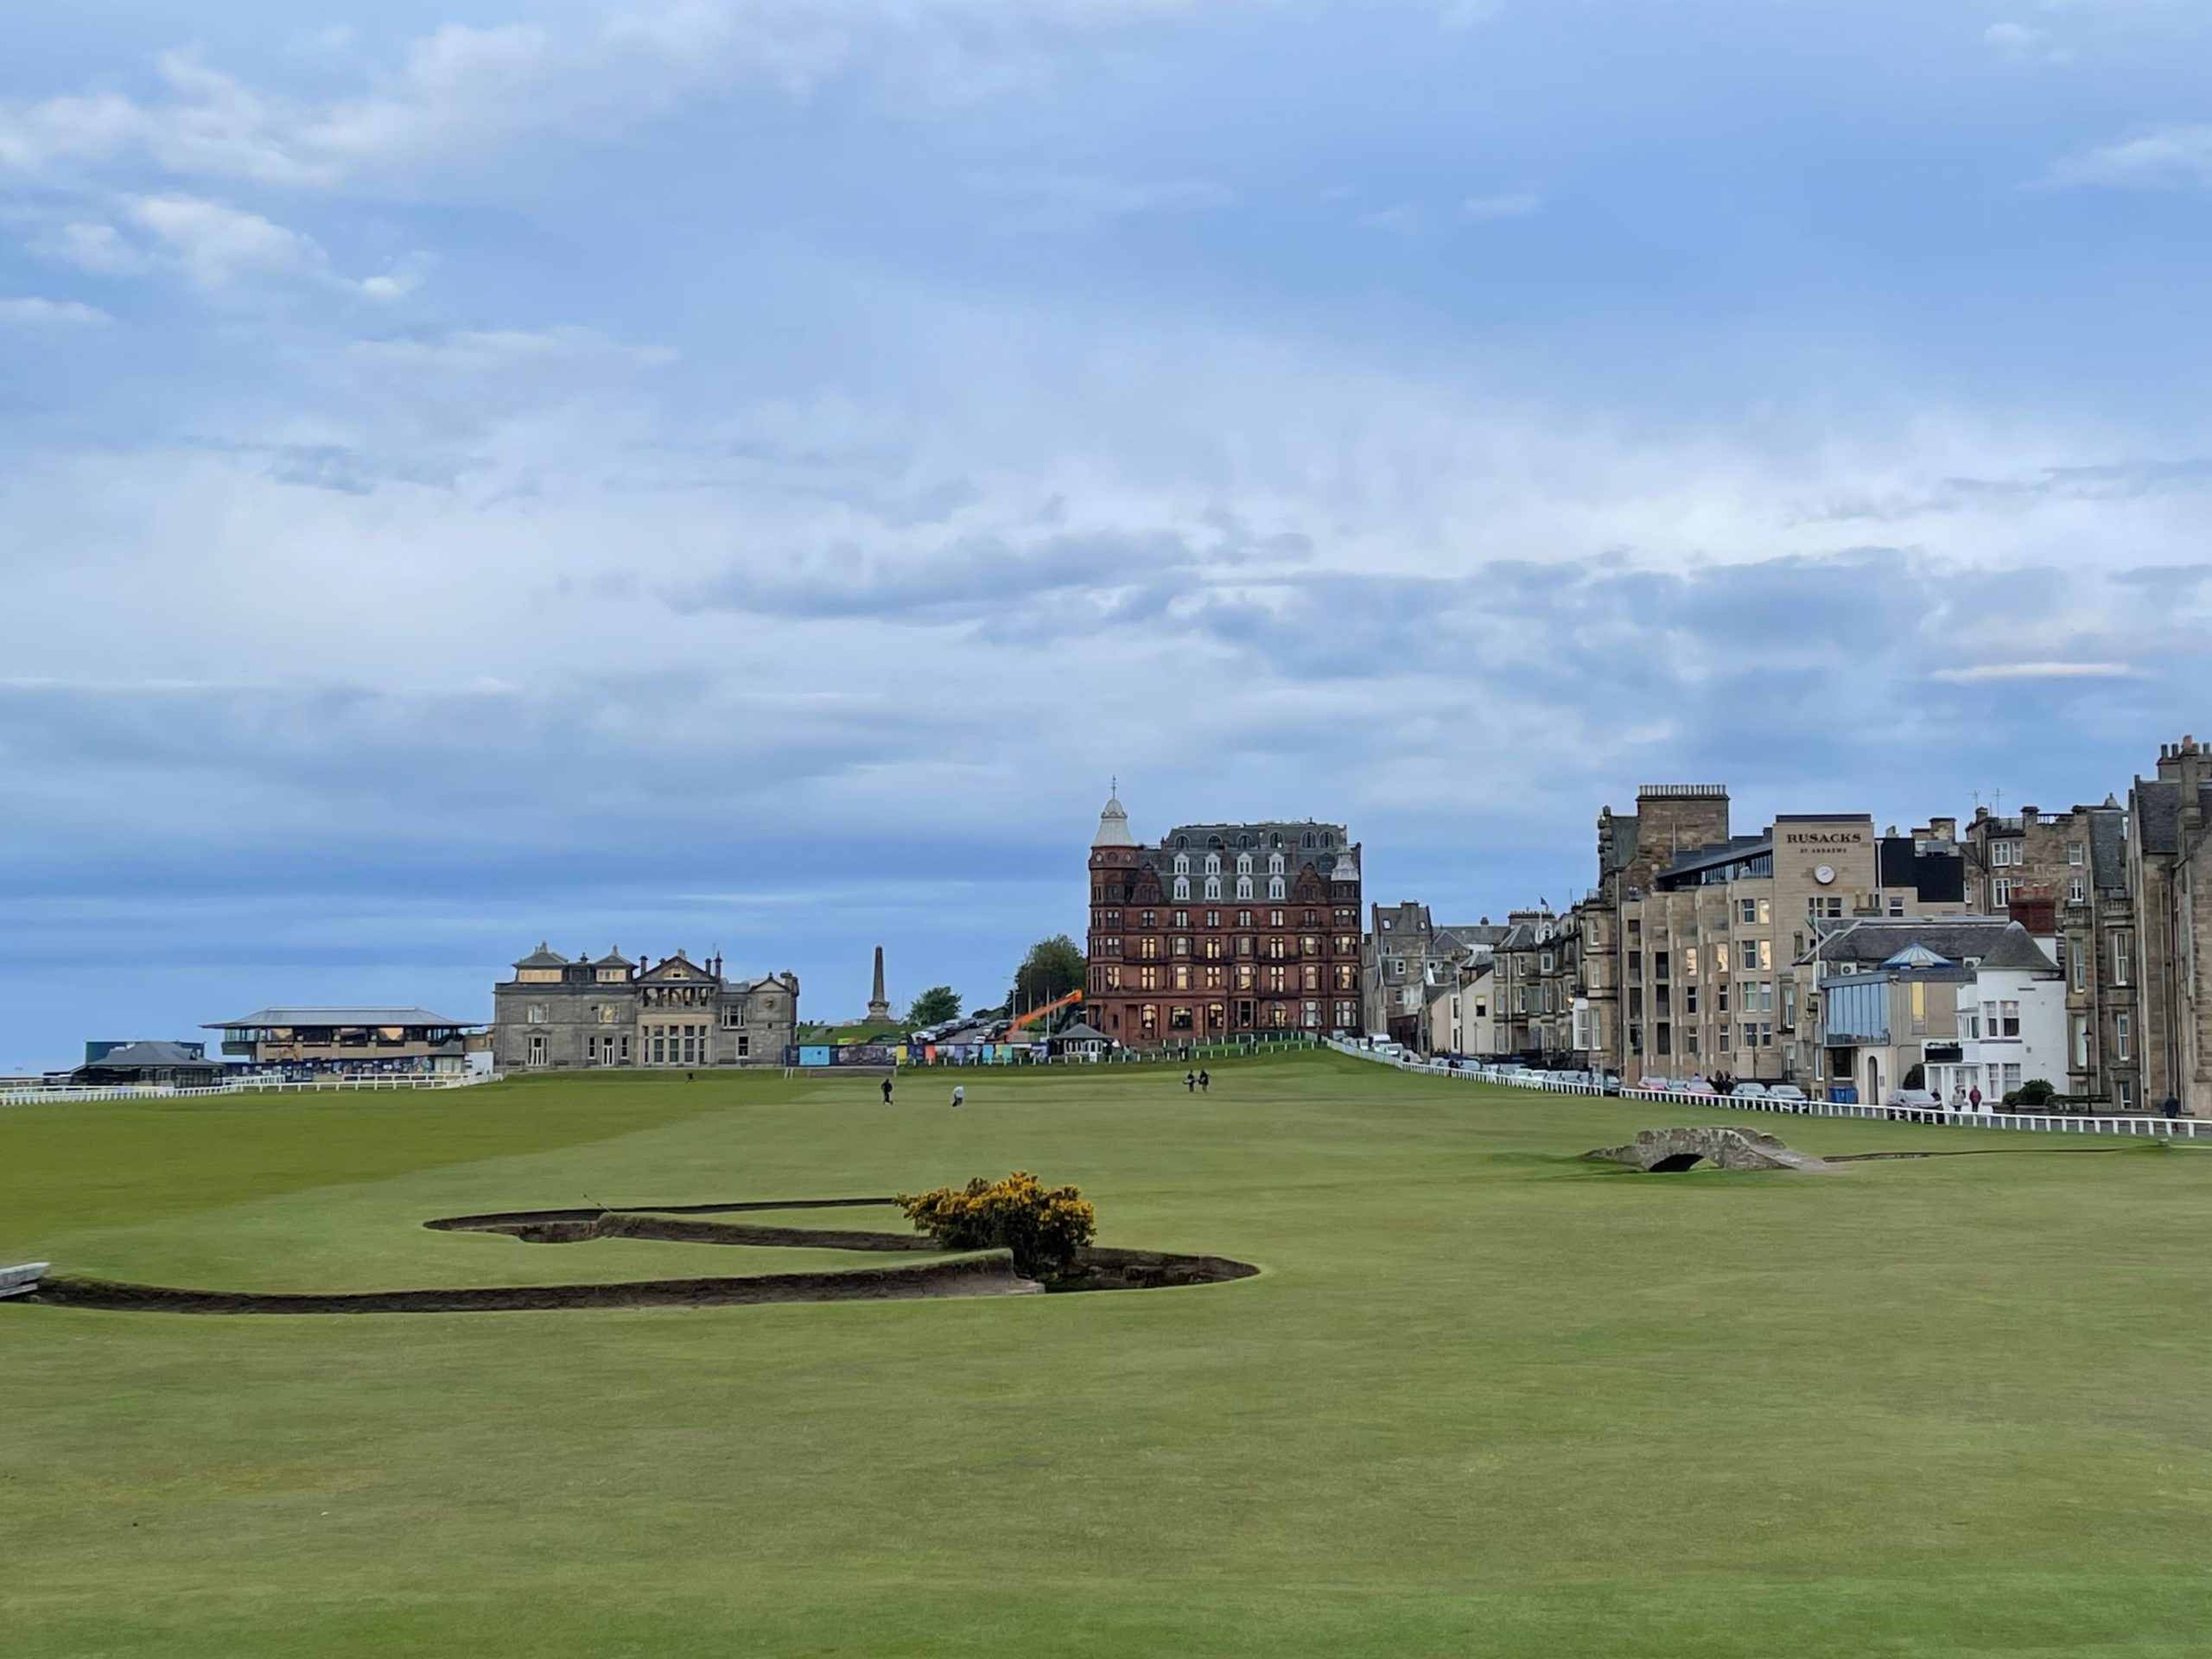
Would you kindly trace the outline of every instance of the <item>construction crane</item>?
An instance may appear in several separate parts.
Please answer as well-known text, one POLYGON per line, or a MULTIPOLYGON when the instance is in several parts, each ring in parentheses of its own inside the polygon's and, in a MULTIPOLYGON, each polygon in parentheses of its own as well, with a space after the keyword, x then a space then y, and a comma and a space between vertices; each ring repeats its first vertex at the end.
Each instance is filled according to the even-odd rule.
POLYGON ((1025 1025, 1064 1007, 1084 1001, 1084 993, 1077 988, 1029 1011, 1011 1020, 1007 1027, 1008 1034, 1020 1031, 1025 1025))

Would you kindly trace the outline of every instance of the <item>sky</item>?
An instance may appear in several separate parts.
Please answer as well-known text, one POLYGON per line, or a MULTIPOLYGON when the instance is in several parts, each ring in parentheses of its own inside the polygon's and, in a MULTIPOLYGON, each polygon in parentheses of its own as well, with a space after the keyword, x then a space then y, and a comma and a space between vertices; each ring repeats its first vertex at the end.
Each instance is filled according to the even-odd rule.
POLYGON ((1868 810, 1882 824, 2105 798, 2185 731, 2212 732, 2203 688, 2212 601, 2212 0, 479 0, 10 8, 0 81, 0 1071, 69 1063, 87 1038, 178 1037, 267 1003, 401 1002, 481 1020, 506 963, 530 950, 722 952, 734 972, 798 971, 808 1017, 858 1014, 878 942, 899 1001, 938 982, 995 1001, 1030 940, 1084 925, 1084 853, 1114 779, 1141 836, 1185 821, 1313 817, 1350 825, 1374 900, 1423 899, 1455 921, 1591 886, 1595 813, 1649 782, 1726 782, 1744 830, 1781 810, 1868 810))

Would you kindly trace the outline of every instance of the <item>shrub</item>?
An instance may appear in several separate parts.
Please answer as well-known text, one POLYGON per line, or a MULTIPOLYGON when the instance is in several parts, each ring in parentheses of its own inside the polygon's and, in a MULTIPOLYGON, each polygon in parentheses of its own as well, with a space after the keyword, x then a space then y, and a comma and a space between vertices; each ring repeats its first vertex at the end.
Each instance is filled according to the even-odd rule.
POLYGON ((1900 1087, 1905 1090, 1921 1090, 1926 1088, 1926 1075, 1924 1065, 1916 1063, 1906 1072, 1900 1087))
POLYGON ((2018 1104, 2032 1107, 2046 1106, 2056 1097, 2057 1091, 2049 1079, 2035 1078, 2025 1081, 2017 1092, 2018 1104))
POLYGON ((976 1178, 961 1190, 941 1188, 917 1195, 899 1195, 897 1203, 918 1231, 929 1233, 946 1249, 963 1250, 1002 1248, 1010 1251, 1016 1270, 1030 1279, 1061 1277, 1073 1265, 1077 1254, 1095 1236, 1095 1210, 1072 1185, 1047 1190, 1030 1173, 1016 1171, 996 1183, 976 1178))

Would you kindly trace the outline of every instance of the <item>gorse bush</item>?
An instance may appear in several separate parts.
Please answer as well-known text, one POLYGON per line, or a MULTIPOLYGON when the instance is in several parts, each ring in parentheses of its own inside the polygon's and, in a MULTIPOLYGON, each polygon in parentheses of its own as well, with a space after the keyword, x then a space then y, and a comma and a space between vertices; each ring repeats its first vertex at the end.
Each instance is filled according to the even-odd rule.
POLYGON ((941 1188, 917 1195, 900 1195, 896 1201, 918 1230, 930 1234, 946 1249, 966 1250, 1003 1248, 1010 1251, 1016 1270, 1027 1277, 1041 1279, 1062 1276, 1073 1265, 1077 1253, 1095 1236, 1096 1212, 1074 1185, 1046 1190, 1032 1173, 1018 1171, 995 1182, 976 1178, 963 1190, 941 1188))

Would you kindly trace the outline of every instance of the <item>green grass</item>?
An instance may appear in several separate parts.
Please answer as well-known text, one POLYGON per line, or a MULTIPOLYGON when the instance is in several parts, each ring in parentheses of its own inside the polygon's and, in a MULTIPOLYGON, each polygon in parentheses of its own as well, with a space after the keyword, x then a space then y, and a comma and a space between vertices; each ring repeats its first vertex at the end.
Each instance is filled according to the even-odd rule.
POLYGON ((1061 1655, 1688 1656, 2198 1656, 2212 1627, 2212 1306, 2206 1262, 2212 1154, 2032 1137, 1524 1095, 1315 1056, 1217 1065, 1210 1099, 1150 1071, 967 1072, 968 1106, 945 1110, 935 1077, 905 1077, 887 1112, 873 1081, 715 1077, 539 1079, 443 1094, 0 1110, 0 1262, 48 1256, 63 1270, 203 1287, 356 1289, 881 1265, 883 1258, 609 1240, 561 1247, 423 1230, 424 1217, 477 1210, 890 1193, 1027 1166, 1096 1201, 1103 1243, 1227 1254, 1263 1265, 1262 1278, 1193 1290, 992 1300, 531 1314, 232 1319, 0 1307, 0 1653, 39 1656, 1061 1655), (2024 1155, 1864 1164, 1836 1175, 1640 1175, 1577 1161, 1643 1125, 1751 1121, 1815 1152, 1986 1144, 2024 1155))

